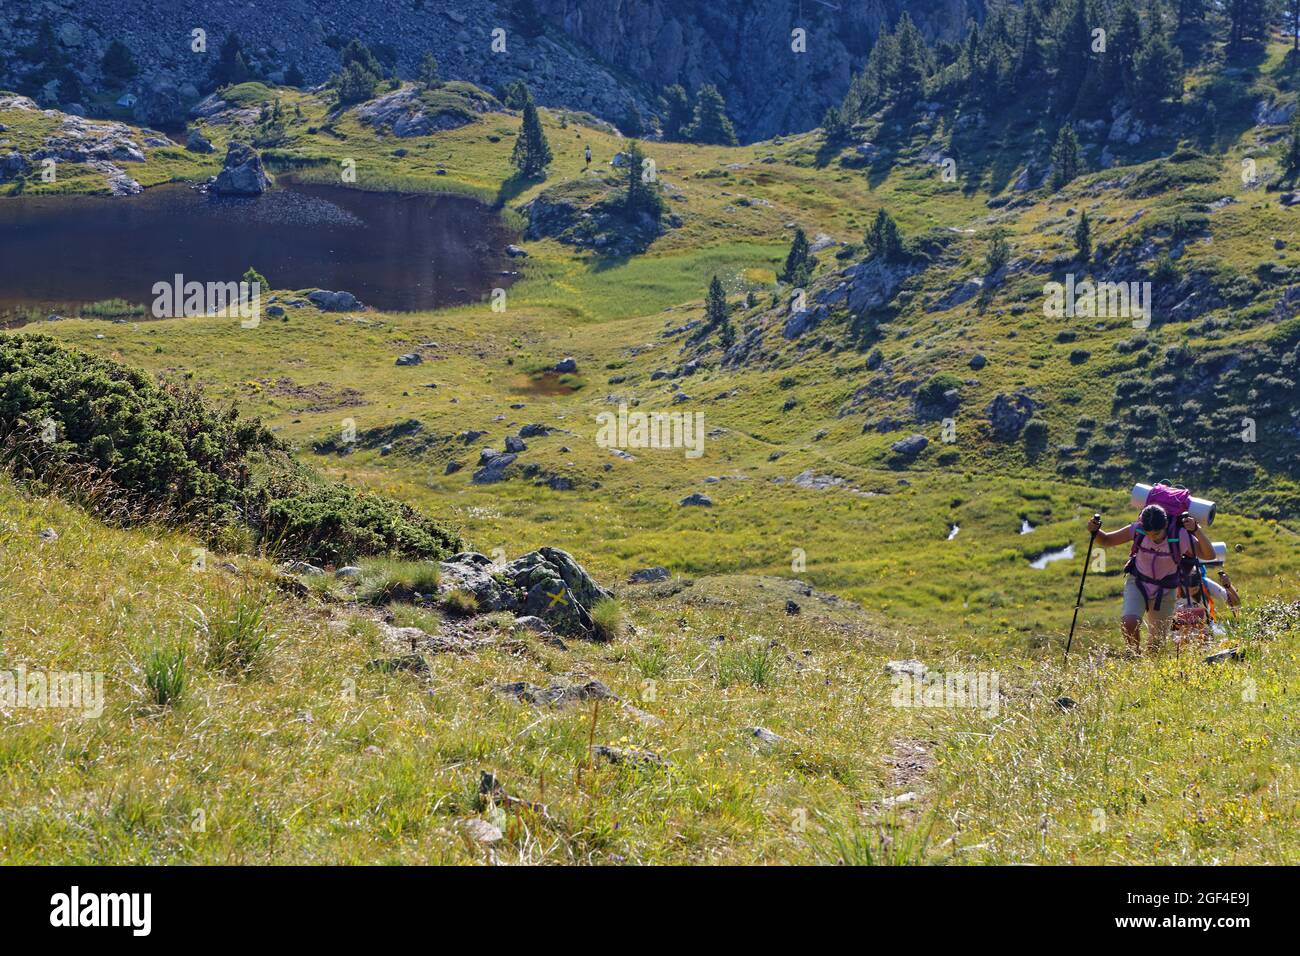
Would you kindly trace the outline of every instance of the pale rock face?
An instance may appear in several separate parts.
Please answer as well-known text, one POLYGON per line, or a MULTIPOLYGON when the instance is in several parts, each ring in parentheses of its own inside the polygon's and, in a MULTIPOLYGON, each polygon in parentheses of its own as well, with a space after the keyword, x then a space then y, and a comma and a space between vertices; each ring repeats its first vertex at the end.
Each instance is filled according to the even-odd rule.
MULTIPOLYGON (((359 37, 372 47, 392 48, 399 74, 412 77, 426 51, 437 56, 444 75, 496 89, 518 79, 526 80, 539 104, 585 110, 607 120, 621 122, 633 102, 645 116, 658 111, 651 90, 677 82, 694 91, 707 82, 719 85, 741 137, 751 140, 816 128, 827 106, 840 102, 855 71, 861 69, 881 24, 892 24, 905 6, 927 36, 957 40, 969 18, 983 19, 985 0, 859 0, 827 6, 794 0, 714 0, 708 4, 661 0, 615 3, 605 0, 537 0, 543 18, 568 38, 528 37, 508 28, 508 58, 493 54, 484 27, 501 19, 502 0, 424 0, 417 14, 409 0, 284 0, 261 4, 228 0, 79 0, 60 4, 56 27, 62 46, 90 71, 115 38, 129 46, 141 70, 132 87, 145 122, 156 125, 194 103, 206 81, 212 57, 189 55, 189 35, 196 23, 221 24, 207 35, 210 52, 217 50, 227 29, 241 35, 249 64, 271 76, 298 65, 310 85, 324 82, 338 67, 338 53, 325 42, 327 36, 359 37), (793 52, 791 30, 806 29, 806 53, 793 52)), ((17 47, 33 41, 31 4, 0 4, 0 37, 17 47)), ((392 126, 396 135, 421 135, 424 123, 439 120, 417 109, 392 126)), ((13 64, 0 77, 0 89, 18 86, 13 64)))

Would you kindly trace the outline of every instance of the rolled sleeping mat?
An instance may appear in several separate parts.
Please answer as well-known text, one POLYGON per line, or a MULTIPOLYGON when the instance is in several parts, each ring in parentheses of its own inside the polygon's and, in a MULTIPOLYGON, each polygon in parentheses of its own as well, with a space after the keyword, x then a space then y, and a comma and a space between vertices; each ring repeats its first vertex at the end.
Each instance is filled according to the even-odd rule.
POLYGON ((1202 562, 1208 566, 1221 566, 1225 564, 1227 555, 1227 546, 1225 542, 1211 542, 1215 555, 1214 559, 1202 562))
MULTIPOLYGON (((1216 502, 1192 496, 1190 499, 1188 511, 1198 522, 1206 526, 1212 525, 1217 511, 1216 502)), ((1139 483, 1133 487, 1131 495, 1131 505, 1139 509, 1145 506, 1148 495, 1151 491, 1153 486, 1149 484, 1139 483)))

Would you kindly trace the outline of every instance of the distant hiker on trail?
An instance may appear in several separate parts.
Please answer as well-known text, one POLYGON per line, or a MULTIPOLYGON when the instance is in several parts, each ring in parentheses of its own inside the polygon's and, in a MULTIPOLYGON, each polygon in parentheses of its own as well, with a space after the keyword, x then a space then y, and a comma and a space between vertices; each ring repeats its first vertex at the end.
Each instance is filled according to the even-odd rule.
POLYGON ((592 152, 590 146, 586 144, 584 151, 586 166, 588 168, 590 167, 592 159, 592 152))
POLYGON ((1196 519, 1190 514, 1182 515, 1181 527, 1171 529, 1169 515, 1163 506, 1152 504, 1143 509, 1137 521, 1114 531, 1102 531, 1096 515, 1088 521, 1088 529, 1104 548, 1133 542, 1130 560, 1126 565, 1121 624, 1130 652, 1141 655, 1140 626, 1144 616, 1147 622, 1150 650, 1156 650, 1169 629, 1176 610, 1176 592, 1182 581, 1186 565, 1195 559, 1213 560, 1215 556, 1212 545, 1196 519))

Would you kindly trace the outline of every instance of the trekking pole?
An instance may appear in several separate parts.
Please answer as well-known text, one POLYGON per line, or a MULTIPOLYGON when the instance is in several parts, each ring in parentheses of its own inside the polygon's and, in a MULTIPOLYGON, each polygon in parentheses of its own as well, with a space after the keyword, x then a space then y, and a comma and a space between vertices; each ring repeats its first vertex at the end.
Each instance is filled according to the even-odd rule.
MULTIPOLYGON (((1063 661, 1063 669, 1068 666, 1068 656, 1072 643, 1072 639, 1077 623, 1078 614, 1080 609, 1085 582, 1090 563, 1090 558, 1097 532, 1093 531, 1091 535, 1074 607, 1073 617, 1063 661)), ((1094 521, 1100 522, 1102 516, 1098 513, 1093 515, 1094 521)))

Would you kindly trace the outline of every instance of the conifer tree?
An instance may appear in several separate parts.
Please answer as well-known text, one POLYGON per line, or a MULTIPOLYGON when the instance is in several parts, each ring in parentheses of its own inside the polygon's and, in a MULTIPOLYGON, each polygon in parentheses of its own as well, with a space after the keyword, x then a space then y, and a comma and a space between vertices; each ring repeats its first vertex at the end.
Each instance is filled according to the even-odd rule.
POLYGON ((697 96, 693 121, 687 131, 687 138, 692 142, 719 145, 737 145, 737 138, 733 126, 725 111, 725 101, 715 85, 707 84, 701 88, 697 96))
POLYGON ((1082 211, 1074 235, 1074 239, 1078 258, 1081 263, 1086 264, 1090 261, 1092 253, 1091 226, 1086 211, 1082 211))
POLYGON ((421 61, 418 73, 418 81, 425 90, 432 90, 441 86, 441 80, 438 61, 431 52, 426 52, 421 61))
POLYGON ((906 250, 897 222, 882 208, 877 214, 865 237, 865 244, 871 257, 881 259, 887 262, 899 262, 906 258, 906 250))
POLYGON ((511 161, 524 179, 539 179, 545 177, 545 171, 552 159, 552 153, 543 131, 536 106, 530 98, 524 106, 521 127, 512 152, 511 161))
POLYGON ((777 278, 781 281, 786 282, 796 287, 804 287, 809 280, 814 262, 806 235, 802 228, 796 228, 790 249, 781 273, 777 278))
POLYGON ((1072 127, 1067 124, 1062 126, 1052 152, 1051 161, 1051 181, 1054 190, 1059 190, 1078 176, 1081 170, 1081 156, 1079 140, 1072 127))
POLYGON ((666 88, 663 93, 664 107, 663 135, 666 140, 679 140, 683 138, 684 132, 691 123, 692 113, 688 96, 684 88, 677 83, 666 88))

